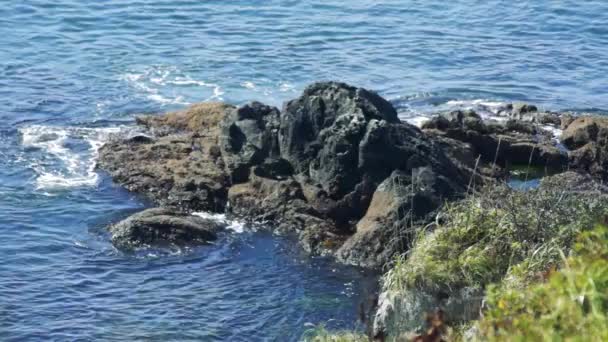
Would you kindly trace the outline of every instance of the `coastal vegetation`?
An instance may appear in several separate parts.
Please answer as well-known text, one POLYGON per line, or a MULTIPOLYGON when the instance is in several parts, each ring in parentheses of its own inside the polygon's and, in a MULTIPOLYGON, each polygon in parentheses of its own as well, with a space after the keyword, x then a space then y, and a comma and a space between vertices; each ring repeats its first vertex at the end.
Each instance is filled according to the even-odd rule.
MULTIPOLYGON (((460 201, 446 204, 440 211, 436 223, 420 231, 410 251, 398 256, 383 277, 383 290, 392 304, 384 322, 385 339, 392 341, 410 341, 469 340, 492 341, 576 339, 589 340, 607 340, 608 325, 608 229, 603 223, 608 212, 608 200, 599 194, 574 192, 558 179, 548 179, 540 188, 523 191, 514 190, 504 185, 486 187, 460 201), (474 311, 470 317, 462 314, 464 308, 457 306, 468 306, 474 311), (437 300, 420 300, 421 293, 428 298, 441 298, 437 300), (456 306, 449 301, 461 296, 456 306), (425 323, 424 312, 429 312, 425 323)), ((333 336, 324 330, 321 341, 350 341, 344 333, 333 336)))

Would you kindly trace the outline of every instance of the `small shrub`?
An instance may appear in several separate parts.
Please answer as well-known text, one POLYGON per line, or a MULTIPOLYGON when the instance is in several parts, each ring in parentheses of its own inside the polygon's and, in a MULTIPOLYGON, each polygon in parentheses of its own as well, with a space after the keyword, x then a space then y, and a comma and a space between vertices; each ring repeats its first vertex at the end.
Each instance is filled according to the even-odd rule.
POLYGON ((535 274, 560 261, 560 255, 567 253, 578 231, 589 229, 608 212, 608 201, 599 196, 585 196, 553 189, 539 189, 523 192, 510 189, 505 186, 498 186, 484 190, 459 202, 447 204, 440 215, 440 221, 435 231, 420 234, 408 256, 397 258, 396 264, 384 277, 385 290, 400 291, 408 289, 420 289, 447 292, 466 287, 483 289, 488 284, 500 281, 505 275, 518 274, 518 280, 531 278, 535 274))
POLYGON ((490 286, 487 293, 487 307, 482 318, 478 324, 479 339, 494 341, 553 341, 557 340, 596 341, 608 341, 608 228, 599 225, 595 230, 582 233, 575 246, 574 255, 564 260, 562 269, 551 272, 546 281, 529 285, 522 289, 510 289, 504 286, 490 286))

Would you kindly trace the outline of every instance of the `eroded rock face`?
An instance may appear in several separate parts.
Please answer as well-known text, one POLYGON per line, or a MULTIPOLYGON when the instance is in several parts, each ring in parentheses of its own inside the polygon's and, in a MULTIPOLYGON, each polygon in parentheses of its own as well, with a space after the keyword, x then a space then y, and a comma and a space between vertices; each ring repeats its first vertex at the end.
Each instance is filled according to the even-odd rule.
POLYGON ((259 165, 269 159, 275 161, 280 159, 278 142, 279 112, 277 108, 264 105, 258 102, 252 102, 231 111, 221 122, 220 147, 225 164, 226 170, 229 175, 233 184, 241 183, 247 181, 252 166, 259 165))
POLYGON ((347 263, 372 268, 378 268, 390 261, 395 254, 408 249, 418 228, 431 220, 435 210, 439 208, 443 200, 451 198, 456 194, 462 191, 461 185, 453 182, 444 175, 435 172, 429 167, 413 168, 411 173, 396 171, 378 186, 365 215, 357 224, 355 233, 342 246, 337 253, 339 259, 347 263))
POLYGON ((399 123, 396 112, 391 104, 374 93, 340 83, 329 82, 313 84, 306 89, 301 97, 286 104, 283 110, 279 137, 282 157, 292 164, 296 172, 309 174, 312 182, 320 184, 330 197, 339 198, 351 192, 356 185, 360 183, 365 171, 360 169, 360 145, 369 131, 380 124, 399 123))
POLYGON ((159 208, 145 210, 129 217, 109 227, 112 243, 119 248, 124 249, 131 249, 144 246, 157 246, 195 244, 207 243, 217 238, 217 233, 224 228, 220 223, 199 217, 178 212, 174 210, 159 208))
POLYGON ((568 125, 564 130, 561 137, 562 142, 570 149, 574 150, 592 142, 596 142, 601 135, 606 135, 606 131, 608 130, 608 119, 596 117, 581 117, 575 119, 571 122, 568 125))
POLYGON ((449 174, 456 182, 464 177, 460 169, 453 164, 440 149, 417 128, 409 124, 400 122, 392 105, 374 93, 340 83, 316 83, 307 88, 301 97, 286 104, 281 116, 281 124, 279 137, 281 156, 292 164, 294 171, 302 176, 304 184, 310 189, 308 199, 316 210, 334 220, 341 226, 352 225, 362 217, 377 186, 396 169, 408 172, 415 168, 427 166, 438 170, 443 174, 449 174))
POLYGON ((573 120, 562 133, 561 140, 570 150, 569 155, 571 168, 587 172, 599 179, 608 180, 608 119, 603 117, 580 117, 573 120))
POLYGON ((568 155, 559 148, 549 133, 539 128, 534 122, 511 119, 504 122, 484 121, 474 111, 455 111, 450 113, 446 113, 433 118, 421 127, 426 133, 467 143, 473 150, 474 154, 480 156, 482 162, 496 164, 504 167, 513 164, 529 164, 536 167, 556 169, 560 170, 568 168, 568 155))
POLYGON ((200 210, 223 211, 225 207, 229 178, 224 169, 224 164, 219 146, 220 122, 234 107, 211 103, 194 105, 183 111, 170 113, 165 116, 142 117, 138 119, 139 123, 149 128, 155 137, 136 137, 128 139, 116 139, 109 142, 100 149, 98 166, 110 173, 116 182, 124 186, 131 191, 142 193, 160 205, 182 208, 184 210, 200 210))

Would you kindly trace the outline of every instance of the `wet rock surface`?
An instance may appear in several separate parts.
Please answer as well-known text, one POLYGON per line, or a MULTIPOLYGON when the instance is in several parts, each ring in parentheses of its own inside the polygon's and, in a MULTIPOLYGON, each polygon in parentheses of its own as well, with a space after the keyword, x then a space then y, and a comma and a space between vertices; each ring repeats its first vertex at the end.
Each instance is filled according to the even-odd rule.
POLYGON ((152 208, 135 214, 109 227, 112 243, 119 248, 124 249, 131 249, 146 246, 156 246, 177 245, 196 244, 207 243, 216 239, 219 231, 224 228, 220 223, 214 221, 164 208, 152 208))
POLYGON ((469 153, 478 156, 483 163, 507 167, 511 164, 528 164, 536 167, 558 169, 567 169, 568 157, 566 152, 561 150, 549 132, 546 131, 529 121, 510 119, 503 121, 484 120, 473 111, 456 111, 439 115, 426 122, 422 127, 426 133, 455 140, 469 144, 472 151, 469 153))

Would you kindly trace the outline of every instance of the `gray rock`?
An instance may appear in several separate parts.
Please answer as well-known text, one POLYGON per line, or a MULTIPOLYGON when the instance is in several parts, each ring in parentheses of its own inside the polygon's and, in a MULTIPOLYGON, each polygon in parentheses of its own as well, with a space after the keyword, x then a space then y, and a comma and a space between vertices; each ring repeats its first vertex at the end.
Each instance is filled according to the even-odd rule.
POLYGON ((596 180, 590 175, 573 171, 568 171, 562 173, 546 177, 541 180, 541 187, 546 188, 550 188, 562 190, 568 192, 579 193, 591 195, 601 195, 608 194, 608 186, 603 183, 596 180))
POLYGON ((443 152, 416 127, 399 121, 395 110, 391 104, 372 92, 340 83, 316 83, 306 89, 301 97, 286 104, 281 116, 281 126, 279 136, 281 155, 292 164, 296 172, 304 175, 311 188, 318 187, 317 198, 322 198, 315 208, 334 220, 340 226, 347 226, 359 220, 368 206, 375 187, 396 169, 409 172, 414 168, 429 166, 453 178, 456 182, 464 178, 462 172, 447 158, 443 152))
POLYGON ((592 117, 580 117, 573 120, 563 132, 561 136, 561 141, 570 149, 576 149, 585 145, 591 142, 596 142, 600 135, 607 135, 606 131, 608 131, 608 118, 592 117))
MULTIPOLYGON (((183 110, 165 115, 138 118, 138 123, 148 128, 152 136, 144 139, 115 139, 100 149, 99 166, 109 172, 117 182, 129 189, 146 195, 162 206, 175 207, 185 211, 196 210, 222 211, 227 208, 237 215, 260 221, 272 221, 276 231, 295 231, 307 250, 317 254, 333 253, 341 246, 367 211, 377 186, 395 172, 407 175, 409 186, 417 174, 424 179, 410 195, 400 195, 395 199, 397 208, 413 202, 416 208, 415 219, 423 221, 428 212, 435 209, 441 202, 461 194, 471 178, 471 172, 462 166, 470 160, 460 163, 453 161, 460 154, 443 151, 444 141, 439 143, 412 125, 400 122, 392 105, 373 92, 339 83, 315 83, 306 89, 299 98, 286 103, 281 113, 275 108, 255 102, 237 108, 222 104, 198 104, 183 110), (419 186, 429 187, 423 190, 419 186)), ((378 266, 398 250, 396 246, 391 246, 374 262, 370 251, 387 237, 382 229, 368 229, 370 246, 364 246, 365 239, 358 237, 347 259, 353 263, 378 266), (358 250, 368 254, 358 258, 358 250)), ((480 118, 472 111, 449 119, 470 130, 484 128, 480 118)), ((397 219, 393 227, 401 229, 397 219)))
POLYGON ((608 180, 608 119, 603 117, 580 117, 571 122, 562 134, 561 139, 564 144, 570 149, 569 154, 570 168, 584 173, 588 173, 599 179, 608 180))
POLYGON ((406 340, 402 333, 422 333, 425 329, 422 318, 431 313, 440 310, 444 313, 446 320, 454 324, 471 321, 478 318, 481 311, 483 296, 483 290, 471 288, 462 288, 454 291, 448 295, 427 292, 423 289, 406 290, 400 293, 393 293, 389 291, 385 291, 380 294, 378 306, 372 327, 372 336, 377 337, 387 337, 390 332, 395 340, 406 340))
POLYGON ((253 102, 232 110, 221 122, 220 147, 227 173, 229 174, 233 184, 246 182, 252 166, 259 165, 268 159, 280 159, 278 142, 279 112, 277 108, 264 105, 258 102, 253 102))
POLYGON ((195 216, 185 214, 168 209, 158 208, 152 208, 135 214, 109 227, 112 242, 117 248, 124 249, 130 249, 145 246, 150 246, 181 245, 199 243, 207 243, 217 238, 217 232, 224 228, 220 223, 195 216))
POLYGON ((313 181, 319 183, 332 197, 340 197, 349 193, 360 180, 361 175, 358 169, 359 144, 366 132, 368 123, 373 119, 393 123, 399 123, 396 112, 391 104, 376 94, 361 88, 352 87, 341 83, 329 82, 327 83, 316 83, 306 88, 300 98, 287 102, 282 112, 279 136, 281 155, 292 164, 296 172, 307 172, 313 181))
POLYGON ((346 263, 371 268, 378 268, 390 261, 395 254, 408 250, 413 238, 422 225, 431 221, 435 210, 442 204, 444 200, 452 198, 462 191, 461 185, 453 182, 445 176, 429 167, 419 167, 406 174, 402 171, 394 171, 392 175, 380 184, 374 193, 373 197, 364 217, 357 223, 355 234, 348 238, 336 254, 340 260, 346 263))
MULTIPOLYGON (((568 163, 568 155, 562 151, 546 132, 537 128, 533 122, 516 119, 510 119, 504 122, 483 121, 479 116, 469 111, 456 111, 448 114, 442 114, 432 119, 422 127, 425 132, 437 136, 444 140, 447 138, 460 141, 468 144, 465 148, 472 148, 475 155, 480 156, 482 165, 477 165, 483 169, 495 164, 506 167, 512 164, 527 164, 531 162, 531 166, 561 170, 565 169, 568 163)), ((449 150, 452 156, 465 155, 470 154, 470 150, 457 153, 452 146, 449 150)))
POLYGON ((512 109, 512 113, 516 115, 519 115, 538 111, 537 107, 534 105, 529 104, 525 103, 514 103, 512 109))

